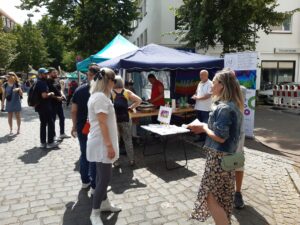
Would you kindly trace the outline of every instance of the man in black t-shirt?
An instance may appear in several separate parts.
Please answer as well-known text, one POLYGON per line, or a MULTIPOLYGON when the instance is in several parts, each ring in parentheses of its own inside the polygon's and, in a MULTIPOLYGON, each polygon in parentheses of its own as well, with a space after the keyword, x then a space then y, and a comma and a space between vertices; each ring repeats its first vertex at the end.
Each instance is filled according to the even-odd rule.
POLYGON ((54 148, 58 146, 58 145, 54 140, 54 123, 52 113, 53 115, 53 113, 50 100, 53 98, 54 94, 53 92, 50 92, 47 83, 47 75, 48 71, 44 68, 40 68, 38 71, 39 75, 39 77, 35 86, 36 92, 39 96, 39 104, 35 107, 35 111, 37 111, 39 115, 40 121, 40 143, 41 143, 40 147, 43 148, 54 148), (48 142, 47 144, 46 139, 47 127, 48 129, 48 142))
POLYGON ((66 99, 62 91, 60 83, 57 81, 58 75, 58 73, 56 69, 52 67, 50 67, 48 71, 49 71, 47 83, 49 88, 49 91, 54 93, 54 98, 51 99, 51 103, 54 113, 52 114, 54 122, 54 135, 55 133, 55 127, 56 115, 58 115, 59 119, 60 130, 60 134, 59 139, 68 138, 70 137, 65 134, 65 118, 63 109, 62 105, 62 101, 66 99))
POLYGON ((80 148, 81 153, 80 158, 80 172, 82 183, 82 188, 87 188, 91 185, 91 195, 94 191, 96 186, 96 166, 95 162, 88 162, 86 156, 87 135, 82 134, 82 130, 87 120, 88 116, 88 109, 87 105, 90 95, 89 91, 90 87, 89 83, 100 70, 99 65, 89 65, 89 69, 87 74, 88 84, 84 84, 77 88, 73 96, 72 101, 71 113, 73 125, 71 133, 73 137, 79 136, 78 137, 80 148))

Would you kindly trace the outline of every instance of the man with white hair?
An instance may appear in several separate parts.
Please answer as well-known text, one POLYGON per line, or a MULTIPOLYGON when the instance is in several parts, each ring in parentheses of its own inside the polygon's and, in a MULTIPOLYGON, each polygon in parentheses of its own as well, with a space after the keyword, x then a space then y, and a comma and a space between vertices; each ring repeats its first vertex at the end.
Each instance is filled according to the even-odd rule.
MULTIPOLYGON (((191 97, 196 101, 195 108, 196 112, 197 110, 197 117, 199 121, 206 123, 208 122, 209 114, 211 110, 211 103, 212 105, 211 96, 211 90, 212 84, 211 80, 208 79, 209 74, 207 70, 201 70, 199 75, 200 77, 200 81, 197 88, 196 93, 191 97)), ((206 137, 206 135, 202 134, 200 134, 198 139, 194 141, 199 142, 204 142, 206 137)))

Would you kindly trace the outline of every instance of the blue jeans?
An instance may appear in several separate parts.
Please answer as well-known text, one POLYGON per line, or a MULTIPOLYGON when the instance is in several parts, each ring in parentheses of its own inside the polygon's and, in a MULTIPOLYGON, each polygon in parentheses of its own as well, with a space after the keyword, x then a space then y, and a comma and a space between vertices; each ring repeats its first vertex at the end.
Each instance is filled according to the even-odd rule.
POLYGON ((86 154, 87 139, 87 135, 82 134, 82 130, 83 126, 79 126, 77 129, 78 138, 80 146, 81 155, 80 156, 80 172, 82 183, 87 183, 91 182, 91 187, 95 189, 96 185, 96 163, 87 161, 86 154))
MULTIPOLYGON (((208 123, 209 113, 210 113, 209 111, 205 111, 197 110, 197 118, 199 121, 204 123, 208 123)), ((200 134, 199 135, 199 140, 204 141, 205 141, 207 135, 204 133, 200 134)))

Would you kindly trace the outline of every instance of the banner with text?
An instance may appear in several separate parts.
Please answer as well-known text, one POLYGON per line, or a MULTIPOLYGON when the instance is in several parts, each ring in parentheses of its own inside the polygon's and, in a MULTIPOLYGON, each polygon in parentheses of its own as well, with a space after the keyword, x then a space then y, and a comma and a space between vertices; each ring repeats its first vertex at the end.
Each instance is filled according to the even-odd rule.
POLYGON ((256 75, 258 59, 258 55, 257 52, 241 52, 235 53, 225 54, 224 61, 224 66, 231 69, 235 71, 237 77, 241 85, 245 86, 247 89, 245 103, 244 115, 245 133, 247 137, 254 137, 254 130, 255 108, 256 86, 256 75))

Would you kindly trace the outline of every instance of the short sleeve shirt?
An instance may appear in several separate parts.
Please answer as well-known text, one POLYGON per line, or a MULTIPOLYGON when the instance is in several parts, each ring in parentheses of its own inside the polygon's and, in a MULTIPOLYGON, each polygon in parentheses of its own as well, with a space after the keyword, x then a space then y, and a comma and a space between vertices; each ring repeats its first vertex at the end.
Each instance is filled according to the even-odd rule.
POLYGON ((43 97, 42 99, 42 93, 46 92, 47 94, 49 91, 49 89, 46 80, 40 79, 38 79, 35 87, 37 91, 36 92, 39 96, 40 100, 40 104, 37 105, 36 108, 37 111, 42 110, 46 110, 51 109, 51 103, 49 98, 44 99, 43 97))
MULTIPOLYGON (((211 93, 212 82, 209 80, 208 80, 204 83, 200 82, 198 85, 196 93, 197 97, 201 97, 211 93)), ((207 98, 209 99, 201 100, 196 100, 195 109, 201 111, 211 111, 211 106, 212 102, 211 98, 207 98)))
POLYGON ((88 135, 87 148, 87 160, 91 162, 114 163, 119 157, 119 151, 118 140, 117 125, 114 107, 112 102, 110 98, 108 98, 103 92, 98 92, 91 95, 88 102, 88 116, 90 124, 90 131, 88 135), (107 125, 110 138, 114 149, 116 154, 112 160, 107 157, 107 148, 105 144, 98 120, 98 113, 103 113, 107 114, 107 125))
POLYGON ((78 108, 77 115, 77 126, 81 131, 87 119, 88 115, 88 109, 87 105, 90 95, 89 90, 90 86, 87 84, 85 84, 76 89, 76 90, 73 96, 72 101, 72 102, 76 104, 78 108))
MULTIPOLYGON (((163 83, 158 80, 156 80, 152 86, 151 95, 151 99, 155 99, 156 98, 160 95, 159 90, 160 88, 164 89, 163 83)), ((161 106, 165 105, 164 97, 161 97, 161 98, 154 102, 153 101, 153 105, 157 106, 161 106)))

